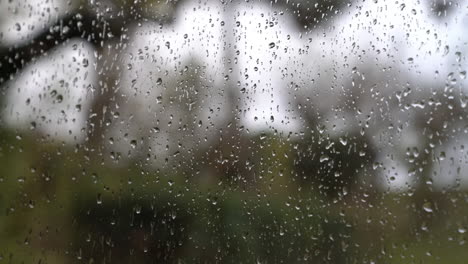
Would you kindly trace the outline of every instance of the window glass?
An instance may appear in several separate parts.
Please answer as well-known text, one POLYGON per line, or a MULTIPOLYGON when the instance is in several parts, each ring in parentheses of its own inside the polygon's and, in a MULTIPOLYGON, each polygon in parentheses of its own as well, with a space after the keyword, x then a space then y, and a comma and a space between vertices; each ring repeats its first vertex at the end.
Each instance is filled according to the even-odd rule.
POLYGON ((466 66, 468 15, 466 1, 298 0, 260 1, 220 0, 172 1, 146 0, 64 1, 0 0, 0 246, 0 263, 455 263, 465 263, 468 220, 468 124, 466 66))

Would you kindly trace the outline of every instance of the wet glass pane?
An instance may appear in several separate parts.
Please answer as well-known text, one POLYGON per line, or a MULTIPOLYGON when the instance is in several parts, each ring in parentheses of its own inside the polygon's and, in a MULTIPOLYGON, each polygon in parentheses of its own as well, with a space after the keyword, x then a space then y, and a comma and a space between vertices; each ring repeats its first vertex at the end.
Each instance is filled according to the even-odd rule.
POLYGON ((274 0, 198 0, 194 1, 124 0, 0 0, 0 263, 465 263, 468 256, 466 241, 468 224, 468 84, 466 80, 468 43, 468 1, 456 0, 389 1, 377 0, 274 0))

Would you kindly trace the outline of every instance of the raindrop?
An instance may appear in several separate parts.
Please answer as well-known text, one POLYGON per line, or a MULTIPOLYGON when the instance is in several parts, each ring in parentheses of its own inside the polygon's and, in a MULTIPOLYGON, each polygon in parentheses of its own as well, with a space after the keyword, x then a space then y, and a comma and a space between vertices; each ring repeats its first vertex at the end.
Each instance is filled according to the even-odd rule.
POLYGON ((102 203, 102 196, 99 192, 97 195, 97 200, 96 201, 98 205, 101 205, 102 203))
POLYGON ((329 156, 325 154, 324 154, 320 156, 320 161, 321 163, 329 160, 329 156))
POLYGON ((459 75, 461 79, 466 79, 466 76, 467 72, 465 71, 461 71, 460 70, 459 75))
POLYGON ((432 204, 429 202, 425 202, 423 205, 423 210, 428 213, 432 213, 433 211, 432 204))
POLYGON ((345 146, 347 145, 347 139, 344 137, 340 137, 339 140, 342 145, 345 146))
POLYGON ((461 52, 457 51, 456 53, 455 51, 456 61, 459 62, 460 62, 462 57, 462 56, 461 52))
POLYGON ((135 149, 137 146, 137 140, 131 140, 130 144, 133 149, 135 149))

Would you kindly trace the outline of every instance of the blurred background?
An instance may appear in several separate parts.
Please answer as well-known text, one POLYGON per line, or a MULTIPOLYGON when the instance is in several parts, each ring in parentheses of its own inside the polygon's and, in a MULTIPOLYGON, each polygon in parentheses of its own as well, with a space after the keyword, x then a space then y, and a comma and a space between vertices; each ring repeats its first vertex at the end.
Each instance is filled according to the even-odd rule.
POLYGON ((0 263, 466 263, 468 216, 468 93, 466 80, 468 41, 468 1, 454 0, 387 1, 283 0, 267 1, 183 0, 0 0, 0 263))

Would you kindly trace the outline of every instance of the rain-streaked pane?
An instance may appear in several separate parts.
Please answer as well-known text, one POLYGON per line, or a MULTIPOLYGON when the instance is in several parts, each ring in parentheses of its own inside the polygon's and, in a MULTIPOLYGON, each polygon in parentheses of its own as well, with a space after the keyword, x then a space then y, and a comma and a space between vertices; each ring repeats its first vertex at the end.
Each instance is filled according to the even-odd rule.
POLYGON ((0 0, 0 263, 398 263, 465 263, 468 220, 468 90, 466 82, 468 42, 468 2, 460 0, 386 1, 289 0, 269 1, 214 0, 178 1, 140 0, 47 0, 0 0))

